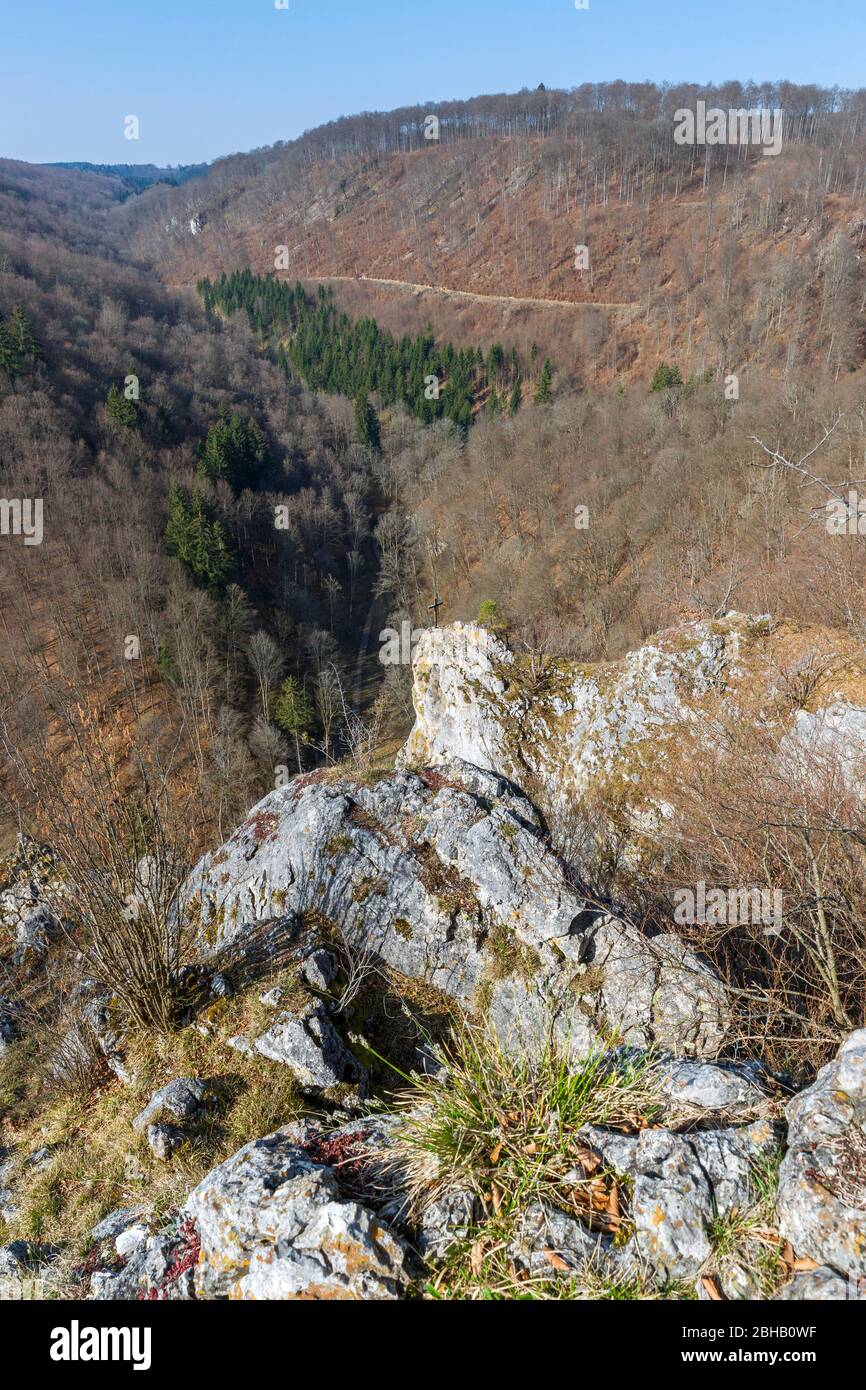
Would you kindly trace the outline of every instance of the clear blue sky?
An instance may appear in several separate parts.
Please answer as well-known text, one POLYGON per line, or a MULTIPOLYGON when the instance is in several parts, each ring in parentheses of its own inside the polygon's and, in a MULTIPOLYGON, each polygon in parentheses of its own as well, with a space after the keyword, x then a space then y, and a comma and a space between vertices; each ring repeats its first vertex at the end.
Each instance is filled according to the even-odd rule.
POLYGON ((296 136, 304 130, 339 115, 528 86, 572 86, 590 80, 717 80, 786 78, 842 86, 866 86, 866 0, 590 0, 589 12, 575 11, 574 0, 290 0, 289 11, 276 11, 273 0, 0 0, 0 155, 34 161, 86 159, 96 162, 190 163, 296 136), (123 139, 123 118, 133 113, 141 119, 141 139, 123 139))

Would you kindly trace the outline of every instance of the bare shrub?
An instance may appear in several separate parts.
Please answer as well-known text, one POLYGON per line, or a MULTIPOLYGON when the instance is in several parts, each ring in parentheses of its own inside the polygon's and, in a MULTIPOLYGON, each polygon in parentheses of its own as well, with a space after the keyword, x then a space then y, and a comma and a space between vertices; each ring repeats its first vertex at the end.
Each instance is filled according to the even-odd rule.
POLYGON ((839 749, 813 739, 762 728, 717 724, 696 755, 658 790, 672 810, 664 829, 664 851, 645 889, 644 916, 670 930, 674 890, 700 882, 736 894, 752 888, 782 895, 780 921, 742 920, 743 914, 726 914, 727 920, 677 925, 729 980, 737 1016, 737 1042, 752 1053, 757 1046, 782 1063, 818 1066, 866 1016, 866 810, 839 749))
POLYGON ((113 994, 130 1023, 143 1028, 169 1029, 176 1020, 176 985, 181 968, 188 958, 194 924, 181 909, 181 889, 195 858, 195 809, 188 788, 171 777, 171 768, 159 765, 154 755, 137 744, 131 731, 117 719, 105 719, 97 710, 58 701, 54 708, 68 744, 60 770, 56 742, 46 736, 26 761, 15 748, 7 748, 23 789, 35 802, 40 831, 58 857, 67 880, 73 909, 63 929, 69 942, 81 955, 81 973, 92 975, 113 994))

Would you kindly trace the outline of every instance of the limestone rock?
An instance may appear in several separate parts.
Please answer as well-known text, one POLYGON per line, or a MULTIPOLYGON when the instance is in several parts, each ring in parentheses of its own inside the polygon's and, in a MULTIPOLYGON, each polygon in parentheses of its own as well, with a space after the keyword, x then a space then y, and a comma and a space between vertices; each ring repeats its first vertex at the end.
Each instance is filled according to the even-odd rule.
POLYGON ((14 1166, 14 1159, 13 1150, 0 1148, 0 1217, 6 1224, 11 1225, 14 1221, 18 1213, 18 1205, 12 1180, 12 1174, 14 1166))
POLYGON ((852 1291, 849 1282, 828 1266, 822 1266, 815 1270, 797 1274, 774 1295, 774 1301, 839 1301, 866 1296, 866 1290, 862 1295, 852 1291))
POLYGON ((866 1276, 866 1029, 859 1029, 848 1038, 833 1061, 821 1069, 814 1083, 788 1103, 788 1149, 781 1168, 777 1203, 780 1229, 797 1253, 848 1276, 866 1276))
POLYGON ((192 1268, 198 1253, 198 1241, 193 1228, 175 1217, 162 1232, 151 1234, 139 1224, 129 1227, 126 1234, 118 1237, 119 1253, 126 1261, 120 1269, 97 1270, 91 1277, 89 1296, 92 1301, 130 1301, 142 1299, 187 1300, 195 1297, 192 1268))
POLYGON ((195 1275, 198 1296, 243 1299, 395 1299, 406 1283, 404 1246, 366 1206, 343 1198, 336 1175, 329 1167, 317 1163, 286 1134, 278 1133, 249 1144, 205 1177, 187 1200, 186 1208, 195 1220, 201 1240, 201 1258, 195 1275))
POLYGON ((187 1137, 183 1130, 175 1126, 160 1123, 148 1125, 146 1131, 147 1142, 155 1157, 164 1162, 168 1161, 174 1152, 183 1145, 187 1137))
POLYGON ((312 1096, 327 1092, 343 1084, 356 1085, 366 1090, 366 1071, 344 1045, 332 1023, 323 1004, 315 1001, 297 1014, 282 1012, 267 1031, 256 1040, 255 1048, 262 1055, 289 1068, 303 1090, 312 1096))
POLYGON ((689 1278, 698 1272, 711 1253, 709 1229, 713 1216, 713 1196, 710 1182, 698 1165, 691 1145, 679 1135, 662 1130, 642 1133, 638 1147, 632 1204, 636 1246, 639 1253, 657 1275, 671 1279, 689 1278))
POLYGON ((765 1105, 771 1092, 761 1069, 753 1065, 726 1062, 716 1063, 678 1059, 663 1065, 664 1080, 663 1087, 665 1096, 675 1106, 680 1105, 703 1111, 722 1111, 734 1113, 758 1109, 765 1105))
POLYGON ((435 1260, 444 1257, 452 1243, 466 1238, 472 1228, 476 1215, 476 1201, 474 1193, 469 1190, 458 1190, 446 1194, 426 1206, 419 1221, 416 1239, 417 1250, 428 1260, 435 1260))
POLYGON ((147 1215, 147 1208, 142 1205, 133 1207, 116 1209, 110 1213, 92 1228, 91 1235, 92 1240, 97 1243, 108 1240, 114 1241, 126 1231, 138 1223, 142 1217, 147 1215))
POLYGON ((688 1279, 696 1275, 711 1253, 710 1228, 714 1219, 737 1209, 746 1210, 753 1202, 755 1169, 781 1149, 782 1128, 766 1120, 739 1128, 697 1130, 685 1135, 662 1129, 641 1131, 627 1169, 634 1179, 632 1206, 636 1251, 659 1278, 688 1279))
POLYGON ((150 1234, 150 1229, 148 1223, 143 1221, 138 1221, 128 1227, 115 1238, 115 1251, 120 1258, 127 1259, 145 1245, 150 1234))
POLYGON ((338 971, 337 963, 331 952, 320 948, 312 952, 305 961, 301 972, 304 979, 310 987, 321 992, 325 992, 333 981, 338 971))
POLYGON ((685 1056, 717 1052, 729 1022, 723 984, 697 956, 672 937, 649 940, 628 924, 590 906, 569 884, 562 865, 541 832, 533 807, 512 783, 494 773, 451 760, 433 774, 397 773, 368 788, 347 781, 325 783, 302 777, 266 797, 220 850, 202 859, 184 889, 200 911, 202 951, 242 951, 259 923, 297 936, 298 914, 313 909, 338 925, 351 949, 377 958, 408 977, 421 979, 465 1005, 488 1012, 492 1027, 508 1047, 532 1049, 546 1037, 552 1021, 557 1039, 576 1055, 587 1053, 605 1028, 617 1028, 636 1046, 660 1045, 685 1056))
POLYGON ((19 1277, 32 1268, 34 1257, 32 1248, 26 1241, 18 1240, 4 1246, 0 1247, 0 1277, 19 1277))
POLYGON ((260 1002, 267 1007, 278 1007, 284 995, 284 991, 281 987, 277 986, 262 992, 259 997, 260 1002))
POLYGON ((211 1092, 207 1082, 197 1078, 175 1078, 152 1095, 144 1109, 136 1115, 132 1122, 134 1129, 141 1131, 167 1117, 182 1121, 193 1121, 201 1116, 211 1092))
POLYGON ((616 1246, 611 1236, 591 1231, 577 1218, 548 1204, 536 1203, 528 1208, 521 1221, 518 1236, 509 1248, 509 1256, 517 1268, 529 1274, 549 1278, 568 1272, 580 1273, 590 1268, 602 1276, 627 1277, 634 1269, 632 1251, 616 1246))
POLYGON ((750 620, 735 614, 721 623, 695 623, 659 636, 614 665, 590 670, 577 664, 558 663, 555 680, 533 687, 512 652, 491 633, 474 625, 458 623, 421 634, 413 663, 415 726, 399 761, 402 766, 436 766, 455 758, 523 782, 528 773, 549 792, 551 801, 584 793, 591 783, 618 774, 627 762, 636 790, 641 770, 651 770, 661 737, 685 728, 692 717, 693 701, 733 679, 739 647, 746 648, 754 626, 750 620))

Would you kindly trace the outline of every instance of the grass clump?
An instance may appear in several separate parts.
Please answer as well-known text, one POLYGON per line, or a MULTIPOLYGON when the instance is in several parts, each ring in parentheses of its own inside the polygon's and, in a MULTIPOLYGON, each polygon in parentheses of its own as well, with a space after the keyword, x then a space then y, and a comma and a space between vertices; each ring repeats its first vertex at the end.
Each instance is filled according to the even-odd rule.
POLYGON ((473 1190, 487 1211, 504 1217, 540 1200, 549 1201, 600 1228, 614 1229, 621 1221, 610 1206, 607 1217, 597 1209, 603 1195, 608 1203, 617 1176, 605 1173, 580 1133, 587 1125, 605 1126, 633 1133, 651 1123, 662 1111, 661 1083, 653 1057, 644 1054, 637 1058, 600 1049, 579 1060, 570 1059, 551 1038, 536 1057, 509 1056, 486 1030, 467 1024, 456 1031, 450 1044, 436 1053, 448 1075, 445 1082, 429 1077, 416 1078, 395 1102, 404 1115, 395 1146, 396 1159, 407 1178, 416 1210, 452 1190, 473 1190))
POLYGON ((427 1299, 455 1301, 686 1301, 698 1298, 694 1284, 673 1281, 660 1285, 640 1273, 616 1278, 589 1265, 568 1275, 535 1273, 515 1267, 509 1253, 513 1227, 510 1222, 487 1223, 476 1239, 455 1244, 449 1251, 446 1261, 425 1285, 424 1294, 427 1299))
POLYGON ((790 1275, 790 1265, 784 1257, 785 1244, 775 1227, 776 1222, 775 1209, 780 1155, 753 1161, 750 1178, 752 1201, 747 1207, 734 1209, 714 1219, 709 1230, 713 1251, 704 1273, 731 1296, 736 1289, 741 1289, 745 1298, 765 1300, 771 1298, 790 1275))

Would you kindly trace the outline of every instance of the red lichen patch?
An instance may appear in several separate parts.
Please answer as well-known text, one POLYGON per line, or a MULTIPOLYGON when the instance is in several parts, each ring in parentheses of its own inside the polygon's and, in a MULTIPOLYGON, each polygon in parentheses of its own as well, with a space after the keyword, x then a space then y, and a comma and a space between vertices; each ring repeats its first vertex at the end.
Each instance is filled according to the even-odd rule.
POLYGON ((137 1297, 141 1301, 163 1301, 168 1299, 170 1288, 187 1272, 197 1264, 201 1250, 200 1240, 195 1221, 190 1217, 183 1222, 179 1230, 179 1247, 176 1257, 160 1284, 155 1285, 146 1291, 142 1290, 137 1297))
POLYGON ((88 1278, 97 1272, 118 1272, 124 1267, 124 1260, 115 1253, 113 1242, 109 1238, 95 1243, 89 1250, 84 1260, 73 1267, 73 1274, 78 1280, 88 1278))
POLYGON ((326 780, 327 776, 327 768, 319 768, 305 774, 300 775, 292 780, 292 786, 293 790, 301 791, 310 786, 316 785, 326 780))
POLYGON ((368 1176, 369 1166, 364 1145, 368 1136, 366 1131, 362 1130, 354 1133, 333 1135, 317 1134, 308 1137, 303 1147, 314 1162, 339 1170, 337 1174, 340 1183, 349 1195, 361 1198, 369 1188, 368 1176))
POLYGON ((245 828, 251 830, 257 843, 260 844, 273 836, 280 822, 280 818, 276 813, 269 811, 260 811, 248 818, 245 828))

